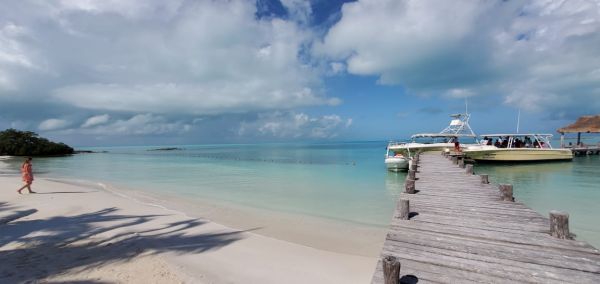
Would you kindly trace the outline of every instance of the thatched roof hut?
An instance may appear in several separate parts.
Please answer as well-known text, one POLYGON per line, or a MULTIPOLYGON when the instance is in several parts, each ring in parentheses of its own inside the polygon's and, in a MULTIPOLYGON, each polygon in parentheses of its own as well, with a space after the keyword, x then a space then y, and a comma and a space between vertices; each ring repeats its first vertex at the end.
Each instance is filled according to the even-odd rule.
POLYGON ((577 119, 578 120, 574 123, 559 129, 556 131, 562 134, 567 133, 600 133, 600 115, 596 115, 594 116, 583 116, 577 119))
POLYGON ((564 137, 565 133, 577 133, 577 145, 581 145, 581 133, 600 133, 600 115, 593 116, 583 116, 577 119, 578 120, 574 123, 564 127, 557 130, 561 135, 561 146, 565 147, 564 146, 564 137))

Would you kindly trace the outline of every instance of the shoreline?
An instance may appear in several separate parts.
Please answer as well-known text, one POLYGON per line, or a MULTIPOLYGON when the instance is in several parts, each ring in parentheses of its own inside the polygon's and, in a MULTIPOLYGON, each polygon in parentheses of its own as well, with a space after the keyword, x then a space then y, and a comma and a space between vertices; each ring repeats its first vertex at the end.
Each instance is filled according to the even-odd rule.
POLYGON ((387 226, 378 226, 332 219, 315 216, 285 212, 253 207, 221 201, 203 199, 192 195, 186 198, 182 195, 169 194, 161 192, 116 187, 106 183, 98 183, 103 190, 128 198, 136 202, 182 213, 189 217, 206 219, 225 226, 242 230, 252 229, 253 233, 318 249, 339 253, 370 257, 378 257, 387 231, 387 226))
MULTIPOLYGON (((17 218, 0 225, 5 231, 6 236, 0 245, 0 251, 5 253, 0 259, 3 263, 2 279, 12 282, 32 280, 55 281, 73 281, 96 279, 124 282, 146 283, 151 282, 177 283, 186 282, 227 283, 232 282, 273 283, 292 278, 289 283, 363 283, 370 280, 377 258, 338 251, 353 243, 339 244, 339 238, 323 239, 319 245, 309 246, 270 236, 282 233, 246 224, 237 227, 220 224, 198 215, 208 215, 207 207, 199 211, 173 210, 169 199, 166 204, 149 204, 143 200, 131 201, 140 197, 138 192, 132 197, 120 192, 113 192, 75 183, 63 183, 44 178, 37 178, 32 188, 40 194, 18 195, 15 191, 21 182, 18 176, 0 176, 2 205, 2 218, 17 218), (150 275, 139 275, 140 267, 154 267, 150 275), (334 249, 321 249, 329 246, 334 249)), ((213 213, 223 214, 225 209, 212 207, 213 213)), ((234 224, 237 212, 228 210, 234 224)), ((299 235, 297 240, 304 241, 313 237, 299 235)), ((347 239, 355 238, 351 231, 345 231, 347 239)), ((286 218, 274 216, 281 221, 287 222, 286 218)), ((294 223, 289 227, 299 227, 294 223)), ((258 218, 258 223, 265 220, 258 218)))

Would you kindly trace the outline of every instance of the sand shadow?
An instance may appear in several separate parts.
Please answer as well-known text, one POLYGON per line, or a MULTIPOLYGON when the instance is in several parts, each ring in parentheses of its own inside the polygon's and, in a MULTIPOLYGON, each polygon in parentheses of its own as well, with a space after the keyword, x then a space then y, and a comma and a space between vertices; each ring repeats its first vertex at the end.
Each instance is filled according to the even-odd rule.
POLYGON ((39 210, 33 209, 30 209, 26 210, 22 210, 16 211, 8 216, 0 217, 0 225, 2 225, 21 218, 28 216, 37 212, 39 210))
POLYGON ((74 194, 89 193, 93 193, 98 191, 54 191, 52 192, 37 192, 34 194, 74 194))
POLYGON ((205 233, 199 233, 191 229, 204 225, 207 222, 196 219, 188 219, 181 221, 163 224, 159 228, 154 225, 152 229, 143 229, 139 226, 165 215, 120 215, 117 208, 106 208, 94 212, 71 216, 58 216, 43 220, 17 220, 1 226, 0 247, 15 242, 23 244, 0 251, 0 283, 12 283, 35 282, 45 278, 73 271, 81 271, 94 268, 111 263, 125 262, 141 254, 160 254, 170 252, 178 254, 196 254, 218 249, 244 238, 243 231, 227 230, 205 233))

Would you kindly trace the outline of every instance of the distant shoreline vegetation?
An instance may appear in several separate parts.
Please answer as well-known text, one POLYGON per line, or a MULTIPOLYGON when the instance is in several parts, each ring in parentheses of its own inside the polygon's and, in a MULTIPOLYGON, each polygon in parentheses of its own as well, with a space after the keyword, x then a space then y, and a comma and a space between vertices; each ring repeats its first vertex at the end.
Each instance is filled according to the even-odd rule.
POLYGON ((146 150, 149 151, 177 151, 184 150, 183 148, 173 147, 166 147, 162 148, 158 148, 146 150))
POLYGON ((0 132, 0 155, 17 156, 50 156, 69 155, 74 153, 74 149, 66 144, 53 142, 45 138, 41 137, 36 133, 29 131, 21 131, 14 129, 8 129, 0 132))

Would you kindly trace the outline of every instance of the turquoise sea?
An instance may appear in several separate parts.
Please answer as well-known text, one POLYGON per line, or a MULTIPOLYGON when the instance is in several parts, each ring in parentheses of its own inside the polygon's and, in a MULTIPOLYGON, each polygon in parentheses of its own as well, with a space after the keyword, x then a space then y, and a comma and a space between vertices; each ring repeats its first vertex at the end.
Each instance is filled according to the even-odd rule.
MULTIPOLYGON (((80 154, 66 157, 34 159, 34 170, 38 177, 76 179, 107 183, 113 186, 183 197, 188 201, 198 200, 222 202, 277 212, 282 212, 319 217, 330 220, 351 222, 359 226, 371 226, 384 227, 389 223, 397 196, 402 189, 405 174, 387 172, 383 163, 386 141, 369 142, 256 144, 252 145, 188 145, 174 146, 180 150, 162 151, 150 151, 164 146, 86 148, 95 151, 107 151, 102 153, 80 154)), ((571 229, 581 238, 600 248, 600 156, 575 157, 573 162, 515 165, 476 165, 477 173, 488 173, 493 183, 510 183, 514 185, 516 198, 544 215, 551 209, 565 210, 571 214, 571 229)), ((4 173, 15 173, 21 160, 9 160, 9 166, 0 169, 4 173)))

